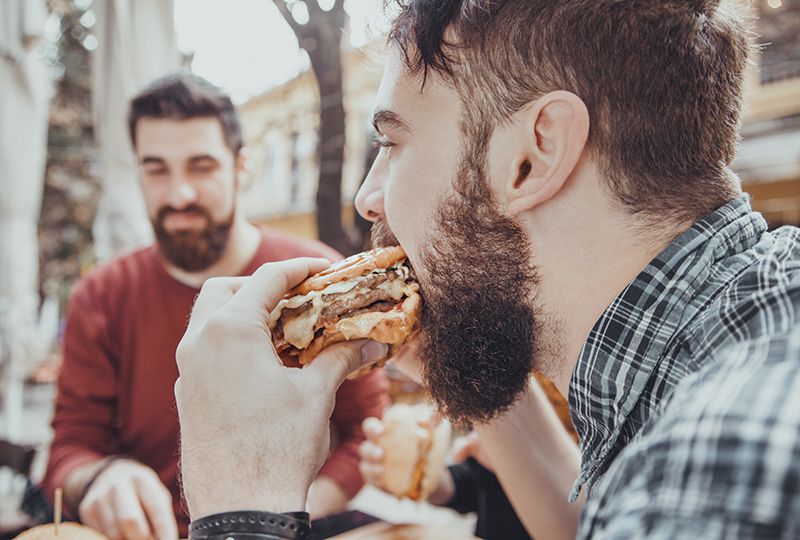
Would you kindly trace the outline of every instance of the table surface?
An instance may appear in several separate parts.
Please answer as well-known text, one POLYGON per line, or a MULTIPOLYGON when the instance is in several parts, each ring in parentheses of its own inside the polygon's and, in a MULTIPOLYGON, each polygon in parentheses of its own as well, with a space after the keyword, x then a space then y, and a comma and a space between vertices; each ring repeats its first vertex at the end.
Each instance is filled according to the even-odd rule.
POLYGON ((456 532, 448 528, 429 525, 395 525, 387 523, 375 523, 332 537, 331 540, 476 540, 474 536, 456 532))

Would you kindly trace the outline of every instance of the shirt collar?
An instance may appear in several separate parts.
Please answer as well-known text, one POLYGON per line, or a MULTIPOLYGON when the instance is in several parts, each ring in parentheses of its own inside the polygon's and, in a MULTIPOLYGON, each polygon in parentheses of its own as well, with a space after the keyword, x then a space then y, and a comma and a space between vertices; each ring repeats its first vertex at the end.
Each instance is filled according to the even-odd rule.
POLYGON ((761 235, 767 229, 763 218, 751 211, 747 196, 743 196, 728 203, 699 221, 677 238, 630 283, 605 311, 593 328, 581 352, 570 383, 569 400, 573 421, 580 437, 582 460, 581 470, 570 497, 574 500, 584 483, 590 488, 599 475, 603 473, 620 449, 632 438, 631 429, 623 429, 632 411, 636 410, 638 418, 647 417, 658 404, 652 393, 659 365, 674 345, 681 329, 698 313, 700 307, 691 305, 696 293, 704 287, 714 262, 742 249, 742 244, 761 235))

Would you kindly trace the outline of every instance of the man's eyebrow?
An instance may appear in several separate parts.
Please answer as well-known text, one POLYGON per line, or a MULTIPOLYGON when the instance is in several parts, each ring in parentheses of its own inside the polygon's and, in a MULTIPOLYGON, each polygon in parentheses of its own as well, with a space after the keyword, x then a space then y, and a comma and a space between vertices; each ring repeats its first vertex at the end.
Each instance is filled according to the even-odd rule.
POLYGON ((150 165, 148 164, 157 165, 163 165, 165 162, 165 160, 159 157, 149 156, 144 156, 140 161, 140 165, 150 165))
POLYGON ((213 156, 209 154, 201 154, 199 155, 192 156, 189 160, 190 163, 196 163, 204 161, 212 161, 218 164, 220 161, 213 156))
POLYGON ((410 132, 410 128, 406 122, 395 112, 388 110, 378 110, 373 114, 372 123, 374 128, 378 133, 382 132, 380 128, 381 125, 388 126, 393 128, 410 132))

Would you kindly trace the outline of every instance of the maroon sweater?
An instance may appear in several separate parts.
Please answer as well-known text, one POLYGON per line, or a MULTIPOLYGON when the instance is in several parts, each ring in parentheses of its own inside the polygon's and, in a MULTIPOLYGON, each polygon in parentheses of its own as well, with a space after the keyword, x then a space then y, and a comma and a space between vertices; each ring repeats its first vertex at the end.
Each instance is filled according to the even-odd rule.
MULTIPOLYGON (((178 372, 174 356, 198 290, 180 283, 167 274, 157 250, 154 246, 114 260, 93 272, 78 285, 71 298, 64 341, 64 362, 59 382, 53 426, 55 432, 43 487, 49 498, 75 468, 109 455, 126 455, 154 469, 172 493, 175 511, 182 537, 186 537, 188 517, 179 494, 177 474, 179 428, 173 391, 178 372)), ((351 497, 362 487, 362 480, 358 470, 357 446, 364 439, 359 425, 367 416, 380 416, 387 401, 385 378, 379 369, 372 375, 344 383, 338 392, 332 422, 338 442, 319 474, 333 478, 351 497)), ((266 229, 257 252, 242 275, 249 275, 263 263, 303 256, 326 257, 333 260, 340 258, 336 252, 318 242, 291 237, 266 229)))

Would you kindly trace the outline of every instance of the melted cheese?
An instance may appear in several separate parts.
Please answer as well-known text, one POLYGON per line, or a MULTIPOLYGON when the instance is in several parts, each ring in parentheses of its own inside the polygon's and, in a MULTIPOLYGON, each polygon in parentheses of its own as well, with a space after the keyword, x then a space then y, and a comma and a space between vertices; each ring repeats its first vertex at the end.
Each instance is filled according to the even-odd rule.
MULTIPOLYGON (((316 323, 325 304, 321 297, 326 294, 341 294, 340 299, 354 298, 357 293, 354 289, 359 280, 333 283, 321 291, 312 291, 304 295, 281 300, 270 315, 269 322, 269 329, 273 330, 284 308, 297 308, 312 300, 312 308, 292 319, 284 322, 283 328, 284 340, 298 349, 304 349, 310 344, 314 337, 316 323)), ((387 317, 386 313, 377 312, 373 315, 367 314, 348 324, 348 320, 341 321, 337 327, 347 339, 362 332, 369 333, 379 321, 387 317)), ((380 284, 376 289, 385 291, 392 300, 397 301, 418 291, 419 287, 416 283, 406 283, 398 278, 380 284)))
POLYGON ((320 294, 312 298, 313 303, 312 308, 306 311, 297 317, 285 322, 283 328, 284 340, 299 349, 303 349, 309 345, 313 339, 314 335, 314 327, 321 311, 324 305, 320 294))
POLYGON ((390 312, 374 312, 372 313, 364 313, 357 317, 342 319, 336 324, 336 329, 348 340, 356 336, 367 336, 380 321, 396 317, 402 317, 402 313, 394 314, 390 312))
POLYGON ((269 329, 273 330, 284 308, 292 309, 300 307, 310 300, 315 302, 316 307, 317 299, 321 300, 322 295, 327 294, 336 294, 349 292, 358 284, 359 280, 351 280, 349 281, 339 282, 331 284, 324 289, 319 291, 311 291, 304 295, 295 296, 287 299, 282 299, 271 313, 269 319, 269 329))

